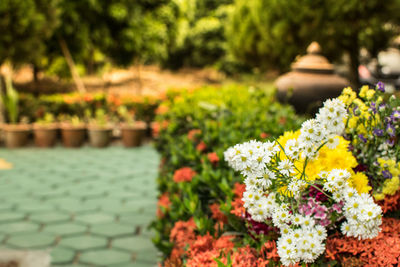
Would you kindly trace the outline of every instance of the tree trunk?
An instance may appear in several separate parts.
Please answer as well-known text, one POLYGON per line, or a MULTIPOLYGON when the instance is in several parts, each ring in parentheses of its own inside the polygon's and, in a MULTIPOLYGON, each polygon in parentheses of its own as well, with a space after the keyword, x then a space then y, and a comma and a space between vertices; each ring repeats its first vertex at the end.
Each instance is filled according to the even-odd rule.
POLYGON ((360 49, 358 44, 358 40, 359 39, 355 38, 352 43, 352 47, 348 50, 350 58, 350 81, 353 87, 357 89, 360 87, 360 82, 359 78, 358 69, 360 62, 359 57, 359 53, 360 49))
POLYGON ((137 71, 138 85, 137 92, 135 92, 139 95, 143 94, 142 93, 142 86, 143 88, 141 73, 141 63, 139 59, 137 59, 136 61, 137 71))
POLYGON ((81 79, 77 70, 74 62, 72 57, 70 53, 67 45, 65 41, 65 40, 60 38, 59 41, 59 43, 63 53, 71 72, 72 77, 76 86, 78 91, 81 93, 86 93, 86 89, 81 79))
POLYGON ((33 64, 33 70, 32 68, 33 74, 33 79, 35 84, 38 82, 39 78, 38 79, 39 69, 36 64, 33 64))

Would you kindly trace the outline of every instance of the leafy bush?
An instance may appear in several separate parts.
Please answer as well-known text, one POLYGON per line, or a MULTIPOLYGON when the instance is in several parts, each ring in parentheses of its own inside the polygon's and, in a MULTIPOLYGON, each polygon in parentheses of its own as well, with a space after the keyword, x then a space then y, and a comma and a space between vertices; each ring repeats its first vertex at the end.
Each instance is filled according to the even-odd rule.
POLYGON ((241 219, 231 213, 232 203, 235 195, 232 189, 239 179, 223 160, 223 152, 230 146, 240 141, 254 139, 265 140, 282 134, 284 130, 297 128, 303 120, 294 114, 294 110, 289 106, 285 106, 276 102, 273 96, 257 88, 233 85, 222 87, 207 87, 181 93, 171 91, 167 96, 167 100, 160 105, 159 111, 163 113, 158 116, 158 122, 161 127, 156 145, 163 158, 158 181, 160 196, 158 214, 158 218, 152 225, 157 233, 154 242, 167 258, 171 252, 178 250, 173 234, 174 224, 180 221, 188 221, 192 220, 198 233, 204 235, 208 233, 217 235, 222 231, 234 231, 243 232, 245 225, 241 219))

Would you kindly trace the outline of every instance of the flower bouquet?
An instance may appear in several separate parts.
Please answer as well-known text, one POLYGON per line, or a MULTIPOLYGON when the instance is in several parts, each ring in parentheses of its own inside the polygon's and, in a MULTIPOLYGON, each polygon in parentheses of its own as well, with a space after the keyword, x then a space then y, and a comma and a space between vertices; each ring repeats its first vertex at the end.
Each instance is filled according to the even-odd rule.
POLYGON ((369 193, 370 189, 367 176, 360 172, 356 172, 352 169, 358 166, 357 160, 348 149, 350 142, 341 137, 344 132, 348 116, 346 105, 339 99, 327 100, 315 118, 304 122, 300 130, 296 132, 287 132, 275 141, 262 142, 251 141, 229 148, 224 155, 229 165, 244 176, 245 190, 243 197, 245 211, 252 221, 266 224, 276 229, 280 235, 277 241, 277 250, 283 265, 292 265, 300 262, 307 263, 314 262, 325 250, 325 242, 328 230, 340 227, 341 231, 344 235, 361 239, 373 238, 379 235, 382 215, 381 207, 376 204, 369 193))

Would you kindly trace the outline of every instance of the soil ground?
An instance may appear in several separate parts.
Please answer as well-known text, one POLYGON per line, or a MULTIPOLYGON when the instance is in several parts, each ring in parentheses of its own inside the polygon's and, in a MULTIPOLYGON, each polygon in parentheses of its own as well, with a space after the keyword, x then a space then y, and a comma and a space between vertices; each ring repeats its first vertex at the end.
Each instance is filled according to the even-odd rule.
MULTIPOLYGON (((198 87, 207 84, 217 84, 222 83, 225 79, 224 75, 212 69, 183 69, 175 72, 161 69, 157 66, 133 66, 127 69, 113 69, 101 75, 88 75, 81 78, 88 92, 99 91, 110 93, 125 94, 133 94, 156 95, 170 88, 187 88, 198 87)), ((14 72, 13 79, 16 87, 21 91, 36 93, 46 93, 67 92, 76 90, 73 81, 63 81, 57 78, 45 77, 41 74, 37 83, 33 83, 33 76, 31 68, 26 66, 14 72)))

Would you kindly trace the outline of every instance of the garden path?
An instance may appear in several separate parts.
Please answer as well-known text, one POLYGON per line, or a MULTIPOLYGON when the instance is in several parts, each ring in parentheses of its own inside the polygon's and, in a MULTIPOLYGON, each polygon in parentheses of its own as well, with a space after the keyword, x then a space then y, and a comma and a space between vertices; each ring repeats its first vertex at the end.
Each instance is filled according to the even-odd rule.
POLYGON ((0 149, 0 157, 13 164, 12 170, 0 170, 0 248, 28 250, 49 250, 52 258, 52 266, 76 267, 81 266, 156 266, 157 252, 151 242, 151 233, 146 227, 155 216, 156 208, 156 180, 159 158, 155 150, 149 146, 131 149, 113 146, 105 149, 97 149, 86 147, 79 149, 67 149, 59 147, 48 149, 28 148, 12 150, 0 149))

